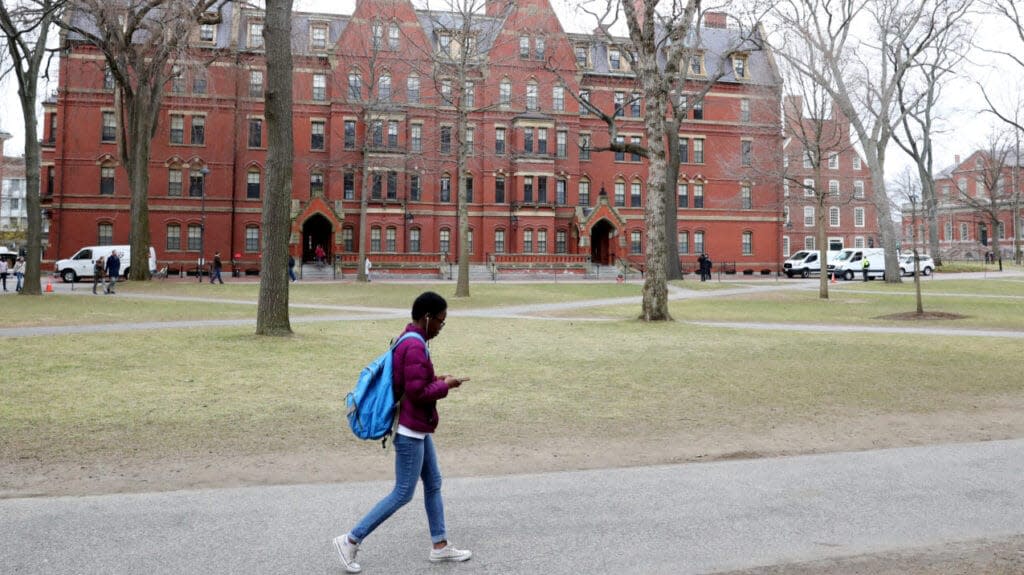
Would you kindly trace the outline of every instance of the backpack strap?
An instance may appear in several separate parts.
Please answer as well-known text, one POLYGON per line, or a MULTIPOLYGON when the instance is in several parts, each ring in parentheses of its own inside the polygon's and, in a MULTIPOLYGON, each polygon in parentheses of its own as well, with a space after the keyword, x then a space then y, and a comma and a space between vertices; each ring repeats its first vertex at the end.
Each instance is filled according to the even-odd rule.
MULTIPOLYGON (((392 424, 390 433, 386 434, 382 441, 382 449, 386 449, 387 440, 391 436, 397 433, 398 424, 401 405, 401 400, 404 395, 404 384, 400 395, 396 398, 392 424)), ((419 333, 413 332, 406 332, 393 343, 390 348, 390 352, 393 354, 398 345, 404 340, 412 338, 419 339, 424 345, 428 358, 429 356, 429 348, 426 347, 426 343, 424 339, 419 333)))

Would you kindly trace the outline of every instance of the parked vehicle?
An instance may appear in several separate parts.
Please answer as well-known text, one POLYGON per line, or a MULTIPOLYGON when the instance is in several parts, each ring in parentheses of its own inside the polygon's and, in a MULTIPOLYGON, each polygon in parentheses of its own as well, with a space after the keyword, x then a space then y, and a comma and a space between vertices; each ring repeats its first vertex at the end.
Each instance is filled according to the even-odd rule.
POLYGON ((12 268, 18 256, 18 252, 8 250, 5 246, 0 246, 0 259, 6 260, 9 266, 12 268))
POLYGON ((836 277, 851 280, 861 276, 864 269, 863 262, 865 258, 869 260, 868 273, 868 278, 884 277, 885 269, 884 248, 862 248, 860 249, 845 249, 840 252, 828 267, 830 273, 835 273, 836 277))
MULTIPOLYGON (((918 268, 922 276, 929 276, 934 271, 935 267, 934 260, 928 255, 918 255, 918 268)), ((914 275, 914 258, 913 254, 905 255, 900 256, 899 264, 901 275, 914 275)))
MULTIPOLYGON (((69 258, 58 260, 55 265, 55 270, 65 283, 72 283, 80 278, 93 276, 93 265, 96 259, 101 257, 105 259, 109 257, 112 251, 117 250, 121 263, 121 272, 126 279, 130 273, 131 249, 129 245, 108 245, 104 246, 87 246, 82 248, 69 258)), ((156 256, 154 247, 149 247, 149 263, 150 273, 156 273, 156 256)))
MULTIPOLYGON (((787 276, 791 278, 795 276, 806 278, 813 274, 819 274, 821 271, 820 252, 817 250, 802 250, 797 252, 784 262, 783 267, 783 271, 787 276)), ((827 252, 826 257, 830 263, 841 251, 837 250, 827 252)))

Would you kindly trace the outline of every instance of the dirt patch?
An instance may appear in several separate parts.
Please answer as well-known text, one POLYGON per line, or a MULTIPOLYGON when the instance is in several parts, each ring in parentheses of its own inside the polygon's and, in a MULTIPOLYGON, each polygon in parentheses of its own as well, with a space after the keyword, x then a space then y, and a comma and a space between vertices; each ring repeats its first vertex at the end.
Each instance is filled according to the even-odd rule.
POLYGON ((938 320, 951 320, 966 319, 968 316, 953 313, 941 312, 932 312, 926 311, 922 313, 912 312, 906 312, 879 316, 875 319, 891 320, 898 321, 915 321, 938 320))
POLYGON ((834 558, 825 560, 781 565, 720 573, 719 575, 945 575, 1018 575, 1024 572, 1024 537, 1018 536, 1000 540, 981 540, 949 543, 939 546, 896 551, 885 553, 834 558))
MULTIPOLYGON (((944 443, 996 440, 1024 437, 1024 399, 1007 399, 943 412, 828 416, 784 425, 708 428, 682 426, 672 430, 657 430, 615 438, 591 436, 583 434, 549 438, 543 442, 517 442, 515 438, 490 438, 485 435, 474 445, 462 446, 446 445, 443 427, 436 436, 443 471, 450 476, 484 476, 654 465, 848 451, 944 443)), ((11 460, 0 467, 0 498, 161 491, 259 485, 385 480, 393 478, 393 451, 381 449, 378 442, 360 442, 354 438, 338 447, 255 454, 209 453, 150 459, 130 455, 72 461, 33 459, 11 460)))

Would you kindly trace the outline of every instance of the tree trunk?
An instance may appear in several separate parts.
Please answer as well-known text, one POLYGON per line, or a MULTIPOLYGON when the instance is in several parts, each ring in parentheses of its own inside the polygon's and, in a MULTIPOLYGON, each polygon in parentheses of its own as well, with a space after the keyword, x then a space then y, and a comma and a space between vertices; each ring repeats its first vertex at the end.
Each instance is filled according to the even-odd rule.
POLYGON ((122 157, 128 176, 130 191, 130 216, 131 226, 129 236, 129 243, 131 247, 130 274, 128 279, 142 281, 150 279, 149 259, 150 233, 148 203, 149 162, 151 151, 151 135, 157 120, 151 109, 152 100, 148 90, 155 89, 148 86, 140 86, 137 94, 130 98, 124 99, 131 138, 129 142, 123 143, 127 152, 122 157))
MULTIPOLYGON (((363 157, 364 159, 362 168, 359 221, 358 244, 358 256, 356 282, 368 282, 369 278, 365 271, 365 263, 368 256, 368 228, 367 230, 368 221, 367 210, 368 212, 370 180, 370 173, 368 161, 366 160, 367 154, 367 150, 364 143, 363 157)), ((368 118, 369 114, 364 114, 364 118, 368 118)), ((370 125, 364 121, 364 126, 370 125)))
POLYGON ((679 280, 683 278, 678 243, 678 207, 677 190, 680 161, 679 146, 678 123, 673 120, 666 120, 665 125, 667 144, 664 188, 665 200, 666 266, 666 280, 679 280))
POLYGON ((267 163, 267 191, 262 213, 263 237, 261 272, 256 335, 285 336, 292 333, 289 320, 289 286, 287 274, 288 246, 290 231, 290 215, 289 206, 292 196, 293 145, 292 112, 292 77, 291 22, 292 0, 268 0, 266 4, 266 21, 264 29, 266 51, 268 87, 265 96, 268 144, 267 163))
POLYGON ((819 160, 814 170, 815 192, 818 206, 815 220, 817 249, 819 256, 820 271, 819 276, 819 299, 829 299, 827 264, 827 255, 828 247, 826 227, 827 209, 826 210, 827 186, 823 187, 823 179, 819 153, 819 160))
POLYGON ((885 271, 884 276, 886 283, 901 283, 902 279, 899 272, 897 246, 899 237, 892 219, 892 212, 884 180, 884 155, 867 153, 867 158, 872 180, 873 197, 879 228, 881 245, 884 249, 885 271))
POLYGON ((665 107, 663 99, 658 91, 651 84, 657 80, 654 74, 643 74, 645 100, 648 104, 645 115, 647 136, 649 145, 648 192, 645 212, 646 240, 646 270, 643 291, 641 320, 650 321, 670 321, 666 272, 666 259, 665 198, 664 189, 666 173, 664 130, 665 107))
MULTIPOLYGON (((469 223, 465 177, 466 171, 466 156, 465 143, 466 115, 461 109, 457 118, 458 152, 456 163, 457 203, 458 238, 458 265, 459 275, 456 287, 455 297, 470 297, 469 276, 469 264, 470 254, 468 248, 469 223)), ((464 86, 464 76, 460 74, 460 86, 464 86)), ((459 100, 460 108, 462 104, 462 96, 459 100)), ((459 94, 462 94, 462 87, 459 94)))
POLYGON ((28 219, 26 265, 21 295, 41 295, 41 231, 42 227, 40 193, 40 145, 38 139, 34 136, 37 132, 37 118, 35 108, 35 82, 33 81, 32 90, 23 93, 19 88, 26 134, 25 147, 26 207, 28 219))

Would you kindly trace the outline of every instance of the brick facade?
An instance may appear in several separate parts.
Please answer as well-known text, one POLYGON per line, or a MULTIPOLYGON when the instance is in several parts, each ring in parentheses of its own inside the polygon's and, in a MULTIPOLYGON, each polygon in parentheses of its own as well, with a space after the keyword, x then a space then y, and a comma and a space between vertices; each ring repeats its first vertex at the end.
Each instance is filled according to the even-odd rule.
MULTIPOLYGON (((961 162, 958 155, 954 164, 935 175, 935 190, 937 202, 937 227, 940 255, 945 260, 985 260, 986 254, 1001 255, 1004 260, 1014 258, 1014 233, 1012 205, 1014 181, 1024 196, 1024 170, 1019 159, 1015 159, 1012 153, 1007 156, 999 177, 999 188, 994 194, 986 188, 986 183, 987 159, 985 152, 977 150, 961 162), (997 229, 993 230, 989 212, 978 209, 978 204, 988 204, 994 199, 999 204, 997 229)), ((903 244, 909 246, 912 239, 913 206, 907 202, 901 208, 903 244)), ((928 251, 928 227, 924 222, 922 207, 919 201, 916 207, 917 239, 919 250, 928 251)), ((1024 227, 1024 218, 1017 224, 1024 227)))
POLYGON ((800 97, 792 96, 787 98, 787 136, 784 146, 784 168, 785 176, 783 196, 784 217, 788 216, 783 231, 783 256, 805 249, 818 249, 814 219, 818 206, 815 190, 829 189, 823 206, 830 213, 825 225, 829 249, 868 247, 880 247, 877 213, 873 200, 872 180, 869 169, 850 139, 850 122, 837 106, 832 105, 827 118, 810 118, 800 97), (815 178, 814 161, 807 161, 808 147, 815 149, 820 146, 826 147, 821 163, 820 178, 815 178))
MULTIPOLYGON (((566 34, 547 0, 524 0, 503 17, 496 2, 472 22, 482 61, 470 71, 472 152, 466 167, 472 194, 468 207, 472 246, 458 246, 456 211, 456 108, 448 96, 450 83, 428 55, 445 48, 458 56, 458 17, 416 10, 407 2, 358 1, 351 16, 302 13, 294 14, 294 167, 291 252, 308 261, 317 245, 351 268, 363 237, 376 269, 401 273, 456 260, 459 250, 470 249, 473 264, 495 262, 530 269, 574 269, 588 262, 643 261, 647 166, 642 158, 580 147, 589 138, 591 148, 608 146, 608 128, 580 107, 573 95, 583 93, 602 111, 621 109, 618 134, 644 142, 643 102, 631 103, 637 88, 619 39, 609 42, 590 35, 566 34), (359 228, 360 194, 365 183, 371 189, 365 234, 359 228)), ((266 70, 258 32, 262 13, 231 4, 222 23, 195 33, 192 62, 179 62, 180 79, 169 84, 152 150, 149 192, 151 237, 162 266, 187 267, 198 259, 200 229, 207 258, 218 250, 246 272, 260 269, 261 213, 266 181, 266 132, 262 101, 266 70)), ((689 146, 681 168, 678 228, 684 269, 692 269, 701 250, 718 262, 735 262, 737 270, 778 271, 782 254, 781 181, 773 167, 781 156, 780 84, 768 53, 742 51, 679 130, 689 146)), ((115 101, 99 51, 67 37, 57 99, 45 103, 43 197, 51 222, 46 259, 65 257, 84 244, 129 242, 129 190, 110 126, 115 101)), ((705 32, 704 63, 711 69, 734 33, 715 21, 705 32)))

